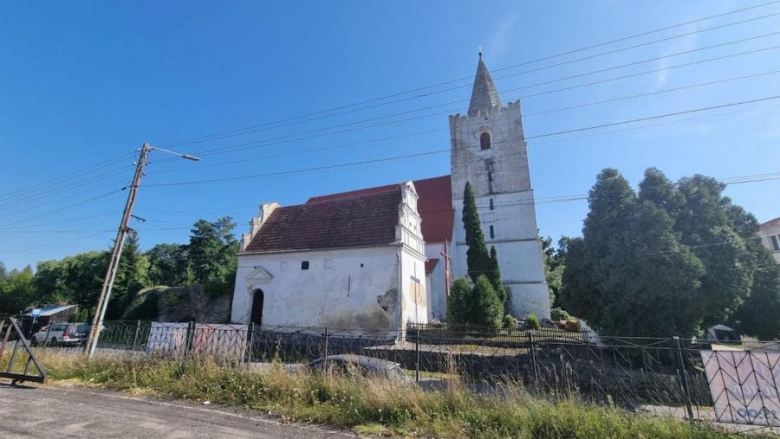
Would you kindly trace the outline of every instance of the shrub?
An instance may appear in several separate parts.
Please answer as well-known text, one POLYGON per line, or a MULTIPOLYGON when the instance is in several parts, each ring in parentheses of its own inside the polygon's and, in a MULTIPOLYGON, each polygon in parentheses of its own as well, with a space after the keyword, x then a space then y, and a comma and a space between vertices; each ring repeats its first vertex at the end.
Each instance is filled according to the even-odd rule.
POLYGON ((540 329, 541 325, 538 316, 534 313, 529 313, 526 317, 527 326, 531 329, 540 329))
POLYGON ((502 325, 503 324, 503 329, 515 329, 516 327, 516 323, 514 318, 510 314, 506 314, 503 319, 502 325))
POLYGON ((472 308, 472 299, 471 288, 465 278, 459 278, 454 281, 450 291, 450 299, 448 305, 448 323, 451 325, 464 325, 470 323, 470 311, 472 308))
POLYGON ((472 309, 472 323, 476 325, 496 330, 501 328, 502 322, 503 306, 496 292, 487 276, 483 275, 478 278, 473 290, 472 294, 474 305, 472 309))
POLYGON ((564 310, 560 308, 553 308, 551 311, 551 320, 556 321, 565 321, 569 319, 570 315, 564 310))

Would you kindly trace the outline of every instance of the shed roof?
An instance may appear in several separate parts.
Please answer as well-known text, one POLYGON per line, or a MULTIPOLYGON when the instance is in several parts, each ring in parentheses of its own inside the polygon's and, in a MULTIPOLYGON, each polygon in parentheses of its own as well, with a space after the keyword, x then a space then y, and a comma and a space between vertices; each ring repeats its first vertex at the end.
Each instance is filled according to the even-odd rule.
MULTIPOLYGON (((61 312, 68 310, 77 306, 78 305, 50 305, 42 307, 34 307, 41 310, 39 317, 45 317, 55 315, 61 312)), ((32 316, 32 310, 24 315, 28 316, 32 316)))

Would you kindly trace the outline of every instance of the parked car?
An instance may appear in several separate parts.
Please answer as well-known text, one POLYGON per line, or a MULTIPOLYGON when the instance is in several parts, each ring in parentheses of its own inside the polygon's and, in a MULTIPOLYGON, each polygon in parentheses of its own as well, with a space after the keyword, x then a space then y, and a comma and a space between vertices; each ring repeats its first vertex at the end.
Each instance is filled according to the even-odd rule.
POLYGON ((330 370, 345 374, 358 374, 362 376, 378 376, 402 382, 410 381, 400 364, 390 361, 367 356, 350 354, 343 355, 331 355, 313 361, 306 366, 311 370, 320 371, 330 370))
POLYGON ((89 324, 79 323, 55 323, 48 327, 43 328, 34 334, 31 340, 32 346, 75 346, 82 345, 86 341, 89 331, 89 324))

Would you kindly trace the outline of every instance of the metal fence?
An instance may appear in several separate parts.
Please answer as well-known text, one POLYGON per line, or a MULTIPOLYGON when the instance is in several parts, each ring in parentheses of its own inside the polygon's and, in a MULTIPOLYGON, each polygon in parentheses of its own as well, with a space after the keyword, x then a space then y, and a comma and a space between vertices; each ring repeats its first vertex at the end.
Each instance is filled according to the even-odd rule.
POLYGON ((780 380, 780 351, 778 343, 748 343, 738 346, 714 346, 691 339, 661 338, 600 337, 588 332, 568 332, 552 328, 522 331, 485 331, 478 328, 454 328, 441 325, 411 325, 403 330, 365 330, 305 327, 260 327, 252 325, 223 325, 188 323, 136 322, 107 322, 98 343, 98 354, 106 355, 206 356, 233 366, 260 370, 275 361, 283 363, 306 363, 328 355, 357 354, 392 361, 399 364, 411 378, 432 389, 443 387, 448 380, 458 379, 477 391, 493 392, 508 383, 523 386, 540 397, 553 400, 575 397, 592 403, 615 406, 630 410, 695 420, 740 423, 753 425, 780 426, 777 384, 780 380), (711 352, 752 353, 756 364, 752 372, 743 367, 748 361, 711 352), (757 389, 741 389, 745 376, 753 377, 757 389), (716 395, 713 384, 724 382, 722 391, 716 395))

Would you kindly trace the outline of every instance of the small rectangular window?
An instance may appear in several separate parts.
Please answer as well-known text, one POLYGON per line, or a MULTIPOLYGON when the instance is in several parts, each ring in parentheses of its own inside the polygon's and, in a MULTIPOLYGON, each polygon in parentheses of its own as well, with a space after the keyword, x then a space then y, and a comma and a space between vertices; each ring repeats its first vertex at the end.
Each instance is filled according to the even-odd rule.
POLYGON ((494 239, 495 236, 494 231, 494 227, 492 224, 489 228, 490 234, 490 238, 493 239, 494 239))
POLYGON ((489 208, 490 210, 494 210, 494 200, 491 198, 489 201, 489 208))
POLYGON ((773 251, 776 252, 780 252, 780 235, 774 235, 770 237, 770 239, 772 243, 773 251))
POLYGON ((301 265, 301 269, 304 270, 308 270, 309 268, 309 261, 302 261, 301 265))

